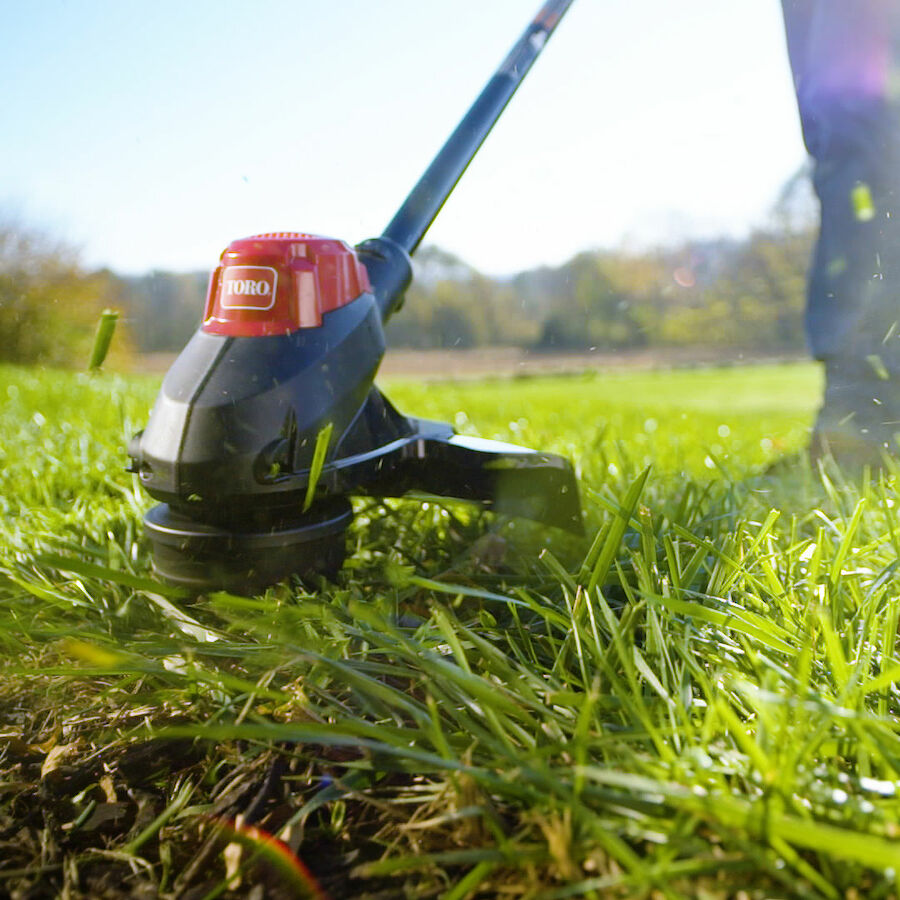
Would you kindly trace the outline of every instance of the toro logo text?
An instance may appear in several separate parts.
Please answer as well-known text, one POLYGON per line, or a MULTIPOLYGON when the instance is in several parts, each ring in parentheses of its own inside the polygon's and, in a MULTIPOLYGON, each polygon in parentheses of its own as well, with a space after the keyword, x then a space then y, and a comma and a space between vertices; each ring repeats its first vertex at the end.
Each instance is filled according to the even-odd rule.
POLYGON ((222 274, 220 304, 223 309, 267 310, 274 307, 277 287, 277 271, 272 267, 244 265, 244 266, 227 266, 222 274))

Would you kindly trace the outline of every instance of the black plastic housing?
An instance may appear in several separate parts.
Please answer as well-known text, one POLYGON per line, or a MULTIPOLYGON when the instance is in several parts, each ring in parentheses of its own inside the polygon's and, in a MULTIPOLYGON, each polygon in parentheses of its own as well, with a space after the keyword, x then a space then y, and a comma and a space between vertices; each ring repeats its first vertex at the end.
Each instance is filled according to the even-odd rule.
POLYGON ((361 416, 385 348, 380 314, 373 295, 366 293, 348 305, 324 315, 322 326, 273 337, 235 338, 197 332, 167 374, 146 429, 134 438, 128 450, 144 487, 154 498, 208 521, 225 523, 248 516, 246 499, 252 496, 254 509, 296 508, 303 500, 317 437, 326 425, 332 426, 331 456, 354 444, 353 427, 361 416))

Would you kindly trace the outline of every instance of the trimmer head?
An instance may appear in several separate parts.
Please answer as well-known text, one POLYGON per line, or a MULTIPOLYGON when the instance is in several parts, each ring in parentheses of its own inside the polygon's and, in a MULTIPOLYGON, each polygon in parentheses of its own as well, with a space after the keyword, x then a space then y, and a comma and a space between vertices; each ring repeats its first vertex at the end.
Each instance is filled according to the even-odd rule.
POLYGON ((507 444, 458 436, 451 426, 403 416, 373 384, 385 348, 383 322, 400 306, 411 277, 410 255, 571 0, 551 0, 536 18, 382 235, 352 249, 339 240, 302 233, 269 233, 235 241, 225 251, 212 276, 202 325, 166 376, 148 424, 128 446, 133 468, 150 494, 162 502, 144 518, 159 575, 196 590, 258 590, 293 573, 336 572, 344 559, 344 534, 352 518, 349 496, 399 497, 411 490, 479 502, 498 512, 581 531, 577 484, 566 459, 507 444))
POLYGON ((152 543, 155 572, 166 580, 199 591, 221 589, 240 592, 256 592, 294 573, 320 573, 332 576, 340 569, 346 554, 345 532, 352 519, 352 508, 346 499, 337 498, 332 504, 325 504, 293 519, 274 517, 258 522, 235 523, 232 529, 200 522, 174 510, 166 504, 157 505, 148 512, 144 520, 146 532, 152 543))

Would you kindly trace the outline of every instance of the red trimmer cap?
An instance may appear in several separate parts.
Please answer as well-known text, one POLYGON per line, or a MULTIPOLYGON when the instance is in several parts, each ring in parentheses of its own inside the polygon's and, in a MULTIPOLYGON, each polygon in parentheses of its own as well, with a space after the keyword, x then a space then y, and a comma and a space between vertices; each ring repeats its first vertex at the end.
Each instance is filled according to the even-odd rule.
POLYGON ((272 336, 321 325, 323 314, 348 304, 362 293, 371 291, 368 273, 351 248, 339 240, 302 233, 278 232, 258 235, 233 241, 223 253, 220 264, 212 274, 202 328, 204 332, 232 336, 272 336))

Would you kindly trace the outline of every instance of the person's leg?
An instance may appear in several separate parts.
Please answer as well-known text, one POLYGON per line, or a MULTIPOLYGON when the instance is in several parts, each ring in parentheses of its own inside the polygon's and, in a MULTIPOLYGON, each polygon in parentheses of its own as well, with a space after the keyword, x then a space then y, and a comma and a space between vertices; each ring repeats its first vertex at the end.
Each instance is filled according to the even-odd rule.
POLYGON ((826 380, 825 396, 813 436, 813 452, 831 449, 840 460, 877 461, 882 451, 898 452, 893 433, 900 431, 900 170, 900 96, 895 63, 900 63, 900 0, 782 0, 790 58, 806 146, 814 160, 814 185, 821 204, 820 233, 809 276, 806 327, 812 353, 825 364, 826 380))

